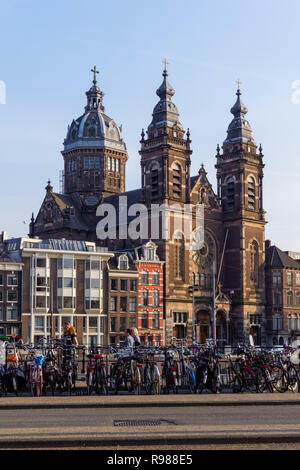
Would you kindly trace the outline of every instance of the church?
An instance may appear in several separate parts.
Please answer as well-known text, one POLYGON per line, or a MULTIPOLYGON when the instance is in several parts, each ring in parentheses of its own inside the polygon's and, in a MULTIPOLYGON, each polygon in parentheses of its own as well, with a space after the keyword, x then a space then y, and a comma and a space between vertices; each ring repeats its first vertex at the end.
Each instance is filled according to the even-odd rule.
POLYGON ((156 245, 159 259, 164 262, 164 290, 163 294, 165 327, 168 338, 190 336, 194 334, 199 342, 203 342, 212 335, 212 311, 216 312, 216 337, 229 343, 246 340, 252 332, 257 344, 264 344, 266 339, 265 296, 265 212, 263 208, 263 160, 262 147, 257 145, 252 135, 252 129, 246 117, 247 107, 242 103, 239 83, 236 95, 236 100, 230 111, 233 116, 221 149, 218 145, 216 152, 216 163, 217 193, 212 188, 203 165, 196 176, 190 173, 192 151, 190 133, 181 123, 178 110, 173 100, 175 92, 168 80, 168 72, 165 64, 162 83, 156 91, 158 101, 153 110, 151 123, 141 135, 140 159, 141 177, 136 190, 126 191, 125 171, 128 155, 121 128, 107 114, 103 104, 104 93, 97 84, 97 68, 92 69, 94 78, 92 87, 85 93, 87 99, 83 114, 72 121, 68 129, 62 152, 64 161, 63 190, 59 193, 54 192, 50 180, 46 187, 46 194, 36 218, 32 215, 28 236, 44 239, 58 238, 96 242, 112 251, 125 252, 149 242, 150 238, 106 240, 98 240, 95 230, 99 221, 96 210, 100 204, 111 204, 118 209, 119 196, 127 197, 127 204, 140 203, 150 209, 153 204, 163 204, 180 206, 191 205, 193 229, 197 230, 195 208, 200 202, 204 207, 204 242, 200 250, 187 249, 184 237, 171 221, 169 238, 158 237, 150 240, 156 245))

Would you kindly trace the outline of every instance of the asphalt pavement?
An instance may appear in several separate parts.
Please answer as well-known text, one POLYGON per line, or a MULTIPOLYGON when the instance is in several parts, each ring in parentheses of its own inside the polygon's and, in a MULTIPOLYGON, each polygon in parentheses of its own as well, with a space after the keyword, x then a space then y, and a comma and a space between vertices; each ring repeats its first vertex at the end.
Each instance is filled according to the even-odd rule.
POLYGON ((113 446, 120 448, 145 448, 152 445, 157 449, 167 446, 209 446, 231 446, 268 445, 273 446, 281 444, 295 446, 300 443, 300 401, 297 395, 285 394, 284 398, 278 394, 264 394, 255 396, 256 402, 249 403, 249 399, 253 401, 253 395, 245 395, 231 396, 227 395, 179 396, 108 397, 0 398, 0 448, 100 448, 113 446), (14 408, 12 404, 20 401, 26 404, 25 408, 14 408), (49 403, 55 401, 60 407, 49 408, 49 403), (122 401, 127 406, 119 406, 122 401), (2 407, 6 401, 7 408, 2 407), (38 405, 32 406, 33 401, 38 405))

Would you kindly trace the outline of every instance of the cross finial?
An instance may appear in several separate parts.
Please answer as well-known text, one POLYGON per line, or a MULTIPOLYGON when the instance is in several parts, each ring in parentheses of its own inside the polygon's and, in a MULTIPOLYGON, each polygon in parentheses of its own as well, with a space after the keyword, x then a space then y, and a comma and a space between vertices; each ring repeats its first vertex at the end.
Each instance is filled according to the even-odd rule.
POLYGON ((93 83, 95 87, 97 83, 96 77, 96 74, 99 74, 99 72, 96 67, 95 65, 93 69, 91 69, 91 73, 92 71, 94 75, 94 78, 93 83))
POLYGON ((236 82, 238 87, 238 91, 240 91, 240 88, 241 82, 239 78, 236 82))
POLYGON ((163 61, 164 67, 164 71, 166 72, 167 71, 167 67, 168 63, 166 57, 163 61))

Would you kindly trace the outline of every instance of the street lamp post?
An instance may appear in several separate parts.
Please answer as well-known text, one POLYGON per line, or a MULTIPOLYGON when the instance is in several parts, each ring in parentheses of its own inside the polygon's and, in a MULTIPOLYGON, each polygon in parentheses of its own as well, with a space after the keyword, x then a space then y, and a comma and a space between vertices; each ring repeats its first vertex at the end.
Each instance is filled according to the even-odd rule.
POLYGON ((214 345, 216 345, 216 324, 215 305, 215 279, 216 263, 214 259, 213 264, 213 271, 212 282, 213 292, 212 311, 212 337, 214 345))
POLYGON ((195 321, 195 291, 198 286, 195 283, 195 279, 193 279, 193 283, 190 287, 189 285, 189 292, 192 293, 192 336, 194 342, 196 340, 195 321))

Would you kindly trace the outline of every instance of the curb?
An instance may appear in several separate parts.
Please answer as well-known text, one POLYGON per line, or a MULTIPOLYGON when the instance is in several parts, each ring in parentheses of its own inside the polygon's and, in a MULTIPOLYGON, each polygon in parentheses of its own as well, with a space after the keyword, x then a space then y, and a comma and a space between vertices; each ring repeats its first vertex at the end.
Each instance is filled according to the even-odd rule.
POLYGON ((64 448, 75 449, 89 447, 111 447, 116 448, 116 444, 120 448, 130 446, 134 446, 138 447, 151 445, 156 446, 156 450, 159 450, 159 446, 178 445, 208 445, 217 444, 222 445, 245 444, 300 443, 300 435, 270 434, 268 436, 262 435, 250 436, 252 435, 241 435, 237 436, 229 434, 227 437, 217 436, 205 436, 197 435, 182 437, 174 436, 162 437, 158 438, 146 436, 142 437, 123 437, 113 438, 109 437, 93 438, 83 438, 51 440, 47 439, 1 440, 0 443, 0 449, 39 449, 64 448))
POLYGON ((284 399, 274 401, 270 399, 264 400, 265 401, 252 399, 247 401, 215 401, 211 400, 207 401, 191 402, 176 401, 160 402, 137 402, 133 401, 115 402, 83 402, 77 403, 67 402, 53 403, 49 402, 41 403, 9 403, 5 404, 5 402, 0 403, 0 410, 46 409, 64 409, 87 408, 153 408, 188 407, 205 407, 209 406, 214 407, 230 407, 253 406, 300 406, 300 400, 293 400, 289 401, 284 399))

